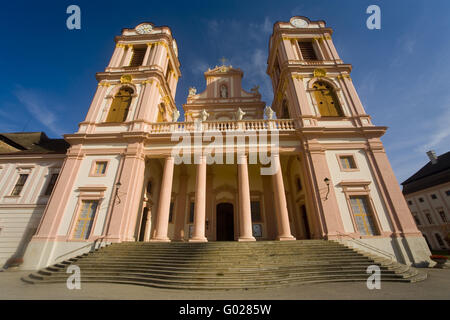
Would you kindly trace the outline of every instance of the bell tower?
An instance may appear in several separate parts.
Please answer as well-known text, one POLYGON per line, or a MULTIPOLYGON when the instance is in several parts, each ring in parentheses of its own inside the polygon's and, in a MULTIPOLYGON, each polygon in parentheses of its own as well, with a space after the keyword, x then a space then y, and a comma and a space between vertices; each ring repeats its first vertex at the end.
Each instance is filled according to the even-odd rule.
POLYGON ((116 46, 109 63, 104 72, 97 73, 98 87, 87 114, 85 120, 79 124, 79 133, 90 133, 136 131, 146 131, 146 123, 170 121, 176 108, 175 99, 177 84, 180 74, 177 44, 168 27, 156 27, 150 23, 143 23, 132 29, 123 29, 121 35, 115 38, 116 46))
POLYGON ((310 21, 307 17, 291 17, 290 22, 279 22, 274 25, 274 30, 269 43, 270 50, 267 73, 271 76, 274 93, 274 99, 272 107, 279 118, 292 118, 297 120, 300 127, 320 126, 321 120, 334 121, 346 119, 351 126, 372 126, 370 118, 366 113, 359 99, 350 77, 351 65, 342 62, 332 40, 333 30, 325 25, 325 21, 310 21))
MULTIPOLYGON (((278 118, 288 118, 293 120, 300 142, 298 157, 301 161, 311 199, 311 206, 320 220, 322 237, 329 239, 337 239, 347 232, 362 237, 358 232, 364 233, 355 203, 371 203, 371 209, 364 211, 369 215, 368 224, 378 225, 379 232, 373 234, 379 237, 392 237, 400 248, 405 242, 410 248, 426 246, 412 218, 386 154, 384 147, 380 139, 388 128, 372 124, 370 116, 366 113, 350 77, 352 66, 342 61, 332 41, 333 30, 325 25, 325 21, 312 21, 305 17, 295 16, 288 22, 279 22, 275 23, 269 45, 269 52, 267 72, 271 78, 274 92, 272 107, 278 118)), ((403 252, 405 262, 409 259, 403 252)), ((386 249, 390 246, 386 241, 386 249)))

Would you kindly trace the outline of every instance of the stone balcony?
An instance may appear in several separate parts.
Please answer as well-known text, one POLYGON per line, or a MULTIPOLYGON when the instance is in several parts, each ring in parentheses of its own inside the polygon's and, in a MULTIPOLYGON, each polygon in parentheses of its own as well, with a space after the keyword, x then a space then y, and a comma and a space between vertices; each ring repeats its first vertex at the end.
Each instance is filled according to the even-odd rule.
POLYGON ((236 131, 259 131, 268 130, 291 131, 295 130, 294 120, 290 119, 280 119, 266 120, 263 119, 259 120, 244 120, 236 121, 230 120, 226 121, 182 122, 171 122, 153 123, 147 125, 148 133, 155 134, 177 132, 210 131, 217 131, 221 132, 236 131))

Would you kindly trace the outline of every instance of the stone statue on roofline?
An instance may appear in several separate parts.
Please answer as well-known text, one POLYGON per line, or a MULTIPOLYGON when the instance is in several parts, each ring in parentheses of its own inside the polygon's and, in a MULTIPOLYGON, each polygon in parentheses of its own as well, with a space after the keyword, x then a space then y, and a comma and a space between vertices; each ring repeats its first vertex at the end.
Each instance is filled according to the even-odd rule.
POLYGON ((172 116, 172 122, 177 122, 177 120, 178 120, 180 116, 180 113, 177 108, 173 113, 172 116))
POLYGON ((201 113, 200 113, 202 121, 206 121, 209 116, 209 114, 204 108, 201 113))
POLYGON ((242 120, 244 115, 247 113, 243 112, 241 108, 238 108, 238 109, 236 113, 236 119, 238 120, 242 120))
POLYGON ((189 96, 192 96, 197 94, 197 89, 194 87, 190 87, 189 90, 189 96))
POLYGON ((264 112, 265 116, 266 114, 267 119, 271 120, 274 119, 275 113, 270 106, 266 106, 264 112))

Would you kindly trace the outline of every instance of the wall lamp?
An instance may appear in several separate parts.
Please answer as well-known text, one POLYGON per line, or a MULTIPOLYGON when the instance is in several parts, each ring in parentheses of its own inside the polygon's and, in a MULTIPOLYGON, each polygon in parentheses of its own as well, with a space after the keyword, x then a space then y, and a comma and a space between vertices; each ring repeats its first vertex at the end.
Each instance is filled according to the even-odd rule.
POLYGON ((118 203, 116 204, 120 204, 121 201, 118 193, 119 189, 121 186, 122 185, 120 181, 119 180, 116 184, 116 193, 115 191, 116 195, 117 199, 118 199, 118 203))
POLYGON ((324 181, 327 186, 327 193, 325 199, 326 201, 328 198, 328 197, 330 190, 330 179, 327 177, 325 177, 324 181))

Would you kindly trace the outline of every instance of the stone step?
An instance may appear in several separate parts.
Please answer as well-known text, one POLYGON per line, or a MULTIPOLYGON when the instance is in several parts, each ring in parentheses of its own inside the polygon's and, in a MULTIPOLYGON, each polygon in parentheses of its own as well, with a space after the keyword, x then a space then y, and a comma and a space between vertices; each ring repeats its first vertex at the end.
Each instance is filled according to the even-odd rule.
MULTIPOLYGON (((166 280, 159 277, 141 277, 136 275, 94 276, 86 276, 82 277, 82 282, 102 282, 119 283, 123 281, 132 281, 142 285, 158 286, 162 288, 167 288, 174 287, 180 289, 192 288, 196 287, 200 289, 203 287, 208 288, 213 288, 217 287, 222 289, 239 288, 265 287, 282 285, 282 286, 300 283, 305 283, 319 281, 329 282, 338 281, 367 281, 367 274, 350 275, 346 274, 338 275, 310 275, 298 277, 291 276, 283 279, 268 279, 257 281, 251 279, 246 281, 241 279, 237 280, 218 280, 212 281, 211 279, 199 280, 195 279, 175 280, 166 280)), ((67 276, 56 278, 49 277, 45 279, 37 277, 37 279, 30 276, 29 280, 34 283, 63 283, 67 281, 67 276)), ((392 275, 381 275, 381 281, 392 281, 411 282, 407 279, 392 275)))
MULTIPOLYGON (((350 272, 365 273, 367 268, 366 266, 335 266, 331 267, 325 266, 321 267, 313 266, 315 267, 307 266, 296 267, 288 266, 284 267, 262 268, 245 268, 199 269, 174 269, 146 268, 131 266, 85 266, 81 268, 82 273, 111 272, 117 272, 121 273, 128 272, 137 272, 166 275, 234 275, 236 274, 253 276, 256 272, 258 274, 269 275, 286 274, 308 272, 350 272)), ((65 274, 67 268, 56 268, 52 267, 36 272, 41 275, 48 275, 65 274)), ((382 272, 391 273, 399 273, 395 270, 392 270, 385 268, 380 268, 382 272)))
POLYGON ((24 281, 31 283, 54 283, 67 281, 68 276, 65 272, 67 267, 73 263, 82 269, 82 282, 95 282, 124 283, 175 289, 230 289, 267 288, 302 283, 342 281, 366 281, 368 277, 366 270, 369 265, 377 264, 380 268, 382 281, 421 281, 425 276, 416 270, 387 259, 374 256, 369 257, 339 243, 321 240, 279 242, 279 241, 242 243, 238 242, 176 243, 129 243, 112 244, 93 252, 78 256, 46 268, 23 278, 24 281))

